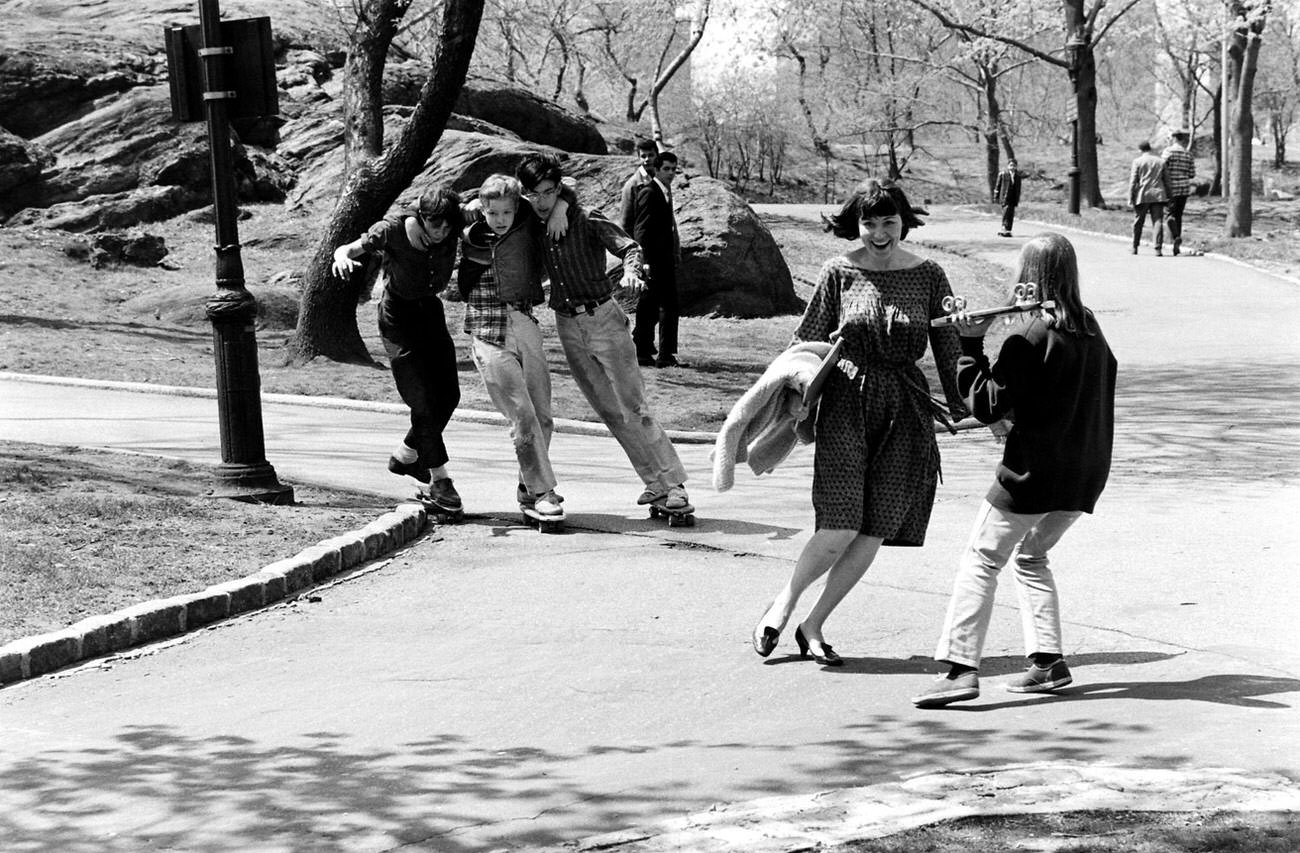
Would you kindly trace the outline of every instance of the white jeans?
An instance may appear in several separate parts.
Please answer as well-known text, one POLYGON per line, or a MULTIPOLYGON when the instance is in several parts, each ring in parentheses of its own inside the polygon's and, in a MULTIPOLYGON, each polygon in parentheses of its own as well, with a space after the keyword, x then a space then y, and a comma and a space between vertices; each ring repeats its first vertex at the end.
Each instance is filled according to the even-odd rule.
POLYGON ((1058 592, 1048 562, 1048 552, 1082 513, 1077 511, 1036 514, 1018 514, 1001 511, 985 501, 982 505, 957 573, 944 627, 935 655, 937 660, 978 667, 993 608, 999 571, 1014 557, 1018 596, 1027 655, 1062 652, 1058 592))
POLYGON ((551 399, 551 383, 539 327, 531 317, 512 308, 508 313, 505 341, 500 347, 471 335, 473 357, 493 404, 511 422, 511 433, 520 470, 519 479, 531 493, 540 494, 554 488, 557 482, 549 457, 549 446, 553 430, 551 399))
POLYGON ((637 474, 647 486, 657 485, 669 487, 686 482, 686 472, 669 438, 648 409, 642 377, 627 317, 615 300, 611 299, 596 308, 592 314, 580 313, 575 318, 556 313, 557 331, 575 382, 595 411, 622 447, 637 474))

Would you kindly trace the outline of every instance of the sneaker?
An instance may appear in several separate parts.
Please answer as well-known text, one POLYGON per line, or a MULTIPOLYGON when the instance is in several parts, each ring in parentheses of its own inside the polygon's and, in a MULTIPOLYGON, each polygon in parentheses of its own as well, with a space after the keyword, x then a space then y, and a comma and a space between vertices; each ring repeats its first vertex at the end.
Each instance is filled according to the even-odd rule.
POLYGON ((669 488, 667 492, 665 503, 665 507, 671 509, 682 509, 690 505, 686 490, 682 484, 678 484, 669 488))
POLYGON ((935 708, 942 707, 954 702, 972 700, 980 695, 978 671, 969 670, 955 676, 950 674, 938 677, 927 690, 911 698, 912 703, 919 708, 935 708))
POLYGON ((389 471, 395 474, 414 477, 417 481, 425 484, 429 483, 431 478, 428 469, 420 466, 418 462, 406 463, 401 462, 395 457, 390 456, 387 466, 389 471))
POLYGON ((432 481, 429 487, 429 499, 443 509, 450 511, 457 511, 462 509, 463 505, 460 497, 454 486, 451 478, 444 478, 432 481))
POLYGON ((533 506, 534 511, 540 515, 545 517, 550 516, 564 516, 564 511, 560 505, 564 500, 553 489, 536 496, 533 506))
POLYGON ((647 505, 667 496, 668 489, 658 484, 654 484, 646 487, 637 500, 638 505, 647 505))
POLYGON ((1072 677, 1068 667, 1063 659, 1057 661, 1047 668, 1042 668, 1032 664, 1028 667, 1027 671, 1012 681, 1006 684, 1006 690, 1015 693, 1048 693, 1068 685, 1072 683, 1072 677))

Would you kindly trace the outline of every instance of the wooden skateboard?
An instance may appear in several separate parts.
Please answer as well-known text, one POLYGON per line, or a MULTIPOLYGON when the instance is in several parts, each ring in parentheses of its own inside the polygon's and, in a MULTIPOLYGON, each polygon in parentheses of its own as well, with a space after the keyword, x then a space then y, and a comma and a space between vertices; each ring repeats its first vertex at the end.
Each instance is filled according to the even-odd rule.
POLYGON ((950 315, 933 319, 929 322, 932 327, 940 327, 956 324, 955 314, 965 311, 967 318, 976 319, 1038 311, 1055 308, 1055 303, 1050 300, 1044 301, 1039 299, 1037 284, 1030 282, 1015 285, 1013 291, 1016 301, 1013 305, 966 311, 967 301, 964 296, 945 296, 941 308, 950 315))
POLYGON ((520 505, 523 523, 531 527, 536 527, 539 533, 558 533, 564 531, 566 515, 550 516, 542 515, 530 506, 520 505))
POLYGON ((425 509, 430 518, 439 524, 458 523, 464 519, 464 509, 447 509, 435 501, 426 493, 421 491, 416 493, 415 498, 425 509))
POLYGON ((678 527, 682 526, 691 527, 695 526, 694 507, 689 504, 680 508, 670 508, 666 506, 666 496, 657 499, 649 504, 649 515, 650 519, 666 518, 668 523, 669 527, 678 527))

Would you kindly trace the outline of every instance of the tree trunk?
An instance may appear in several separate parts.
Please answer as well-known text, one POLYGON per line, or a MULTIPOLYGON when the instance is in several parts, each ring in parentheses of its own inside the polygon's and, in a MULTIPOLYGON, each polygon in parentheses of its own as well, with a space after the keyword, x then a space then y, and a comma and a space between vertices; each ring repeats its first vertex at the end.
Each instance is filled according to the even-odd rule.
MULTIPOLYGON (((1252 185, 1253 89, 1262 37, 1266 21, 1264 13, 1256 11, 1248 23, 1242 20, 1232 33, 1229 49, 1229 84, 1233 91, 1229 117, 1230 133, 1228 167, 1228 208, 1225 228, 1227 237, 1251 237, 1253 190, 1252 185)), ((1233 13, 1239 19, 1244 17, 1246 3, 1233 2, 1233 13)))
MULTIPOLYGON (((306 270, 297 330, 291 345, 293 359, 308 360, 318 356, 351 363, 372 362, 356 325, 356 287, 331 275, 333 250, 340 244, 351 241, 382 216, 418 174, 440 138, 467 73, 483 11, 484 0, 447 0, 430 74, 409 121, 397 139, 376 158, 357 166, 346 178, 341 194, 306 270)), ((405 7, 403 3, 392 2, 388 5, 405 7)))
POLYGON ((385 60, 401 19, 409 6, 411 0, 371 0, 360 12, 344 67, 345 85, 343 89, 345 174, 349 174, 362 163, 379 156, 383 148, 382 83, 385 60))

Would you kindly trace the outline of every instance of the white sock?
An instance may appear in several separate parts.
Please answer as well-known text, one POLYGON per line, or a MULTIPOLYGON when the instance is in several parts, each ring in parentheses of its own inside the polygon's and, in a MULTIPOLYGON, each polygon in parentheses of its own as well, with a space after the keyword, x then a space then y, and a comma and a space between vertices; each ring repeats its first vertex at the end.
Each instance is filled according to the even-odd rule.
POLYGON ((416 449, 410 447, 403 442, 393 453, 393 457, 400 463, 409 465, 417 461, 418 457, 418 453, 416 449))
POLYGON ((431 477, 434 481, 448 478, 448 474, 445 466, 436 466, 429 469, 431 477))

